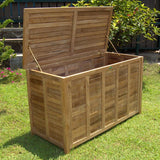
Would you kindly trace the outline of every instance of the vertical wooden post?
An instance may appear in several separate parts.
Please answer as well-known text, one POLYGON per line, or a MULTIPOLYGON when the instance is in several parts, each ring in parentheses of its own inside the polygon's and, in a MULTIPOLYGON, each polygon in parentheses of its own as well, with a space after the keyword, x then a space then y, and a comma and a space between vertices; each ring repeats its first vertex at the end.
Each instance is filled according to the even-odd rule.
POLYGON ((24 15, 23 30, 23 68, 28 69, 26 61, 27 63, 28 61, 29 56, 26 55, 30 54, 28 47, 29 33, 28 29, 29 21, 28 23, 29 19, 29 13, 25 12, 25 9, 24 11, 24 15))
POLYGON ((116 91, 115 100, 116 98, 115 105, 115 121, 117 121, 118 117, 118 95, 119 81, 119 68, 117 68, 116 71, 116 91))
POLYGON ((106 127, 105 126, 105 71, 102 71, 102 86, 101 84, 102 90, 102 96, 101 94, 102 98, 102 128, 106 127))
POLYGON ((49 137, 49 133, 48 120, 48 114, 47 101, 47 93, 46 89, 47 91, 46 84, 46 79, 44 78, 42 79, 43 83, 43 92, 44 102, 44 106, 45 120, 46 134, 47 137, 49 137))
POLYGON ((87 125, 86 123, 87 129, 86 127, 87 131, 87 138, 90 134, 90 101, 89 96, 90 98, 89 91, 89 76, 86 76, 86 110, 87 116, 86 114, 87 118, 87 123, 86 121, 87 125))
POLYGON ((30 71, 28 70, 26 70, 27 82, 27 86, 28 96, 29 110, 30 120, 31 132, 33 135, 33 129, 34 131, 33 126, 33 116, 32 118, 33 114, 32 116, 32 110, 31 99, 30 86, 30 71))
POLYGON ((64 131, 63 138, 64 144, 63 142, 64 146, 64 151, 66 154, 70 152, 71 144, 72 137, 71 132, 71 115, 72 111, 71 110, 72 106, 71 101, 71 82, 69 82, 64 79, 65 80, 62 80, 61 84, 62 90, 62 94, 63 110, 63 125, 64 131))
POLYGON ((130 67, 131 69, 130 64, 128 64, 128 90, 127 94, 128 92, 127 99, 127 116, 129 114, 129 110, 130 98, 130 67))
POLYGON ((142 91, 143 77, 143 57, 140 57, 139 62, 140 66, 139 64, 139 89, 138 87, 139 91, 139 95, 138 93, 139 99, 139 105, 138 112, 141 113, 142 101, 142 91))

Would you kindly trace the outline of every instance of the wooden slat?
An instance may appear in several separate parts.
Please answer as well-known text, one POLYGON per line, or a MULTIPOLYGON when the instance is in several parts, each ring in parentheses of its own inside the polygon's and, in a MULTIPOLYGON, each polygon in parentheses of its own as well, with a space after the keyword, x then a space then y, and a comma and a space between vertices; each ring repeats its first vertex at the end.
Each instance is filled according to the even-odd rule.
POLYGON ((103 29, 98 30, 98 28, 101 28, 100 27, 96 28, 92 28, 96 30, 91 31, 90 27, 88 30, 88 28, 84 30, 85 29, 77 29, 76 39, 77 37, 76 42, 79 37, 85 38, 84 37, 96 36, 99 35, 100 37, 100 35, 104 36, 105 32, 104 30, 105 28, 104 26, 103 29), (86 31, 87 30, 89 31, 86 31))
POLYGON ((109 109, 105 110, 106 114, 105 112, 105 126, 109 124, 110 123, 114 122, 115 120, 115 109, 113 108, 107 108, 109 109))
POLYGON ((117 68, 116 71, 116 93, 115 106, 115 121, 119 120, 118 119, 118 99, 119 89, 118 91, 119 85, 119 68, 117 68))
MULTIPOLYGON (((56 10, 54 13, 55 8, 53 11, 53 9, 49 11, 49 9, 45 10, 45 12, 42 10, 37 13, 32 13, 31 14, 31 20, 36 18, 39 19, 40 17, 43 18, 57 18, 64 17, 62 18, 67 17, 72 17, 73 16, 72 11, 68 11, 67 13, 57 12, 56 14, 56 10)), ((34 12, 32 11, 34 10, 31 11, 29 8, 30 12, 34 12)))
POLYGON ((139 81, 139 95, 138 93, 139 97, 139 105, 138 112, 141 113, 141 110, 142 106, 141 108, 142 104, 142 89, 143 75, 143 57, 138 57, 140 58, 139 61, 140 65, 139 66, 139 78, 140 76, 139 81))
POLYGON ((69 44, 70 40, 68 39, 64 39, 66 40, 60 40, 62 41, 57 40, 53 42, 54 41, 45 42, 45 41, 42 43, 36 43, 30 44, 30 47, 33 48, 38 48, 38 49, 49 46, 54 45, 67 44, 69 44))
MULTIPOLYGON (((103 36, 99 37, 91 38, 91 37, 87 39, 83 39, 82 41, 76 41, 75 45, 78 46, 88 45, 96 43, 98 43, 102 42, 100 46, 101 46, 103 42, 104 45, 105 36, 103 36)), ((96 46, 96 45, 95 44, 95 46, 96 46)), ((87 47, 88 49, 88 46, 87 47)))
MULTIPOLYGON (((62 60, 61 62, 58 60, 68 56, 73 55, 78 53, 80 54, 84 52, 88 53, 81 56, 89 56, 89 52, 92 52, 92 54, 96 55, 98 51, 104 49, 105 37, 106 30, 110 24, 110 18, 112 11, 112 7, 99 7, 83 8, 75 7, 74 8, 64 9, 60 8, 44 9, 46 8, 40 9, 39 8, 33 9, 25 9, 24 13, 27 19, 24 23, 25 27, 24 28, 24 36, 28 35, 24 47, 29 45, 33 50, 34 54, 43 70, 43 71, 51 73, 51 68, 50 70, 46 69, 53 64, 53 61, 63 65, 62 60), (70 46, 69 51, 66 47, 70 46)), ((24 56, 25 58, 24 62, 25 68, 32 68, 37 69, 34 63, 33 58, 26 58, 30 56, 24 56)), ((28 54, 28 51, 24 50, 24 54, 28 54)), ((61 75, 65 75, 65 73, 60 73, 61 75)))
MULTIPOLYGON (((69 13, 75 10, 75 7, 64 7, 66 8, 62 7, 64 8, 58 7, 54 7, 56 8, 35 8, 29 9, 31 8, 25 8, 25 12, 26 10, 27 12, 32 14, 35 13, 33 14, 46 13, 55 14, 56 12, 59 16, 59 12, 65 13, 69 13)), ((114 8, 110 6, 105 7, 103 6, 99 7, 86 7, 88 8, 84 7, 77 7, 76 10, 79 11, 85 11, 87 10, 91 12, 92 11, 100 11, 100 12, 104 11, 102 12, 109 11, 109 12, 114 8)))
MULTIPOLYGON (((79 20, 77 21, 77 25, 84 25, 84 24, 87 24, 88 25, 88 24, 103 23, 106 21, 106 16, 105 19, 97 19, 94 17, 94 19, 91 19, 91 16, 90 16, 90 19, 87 20, 81 20, 80 22, 79 20)), ((80 26, 79 28, 81 28, 80 26)), ((79 18, 78 18, 79 19, 79 18)))
POLYGON ((131 68, 129 63, 128 66, 128 89, 127 93, 128 91, 127 96, 127 116, 129 114, 129 110, 130 100, 130 88, 131 90, 130 85, 130 74, 131 68))
MULTIPOLYGON (((58 127, 54 124, 52 127, 50 127, 50 137, 57 141, 57 142, 61 142, 63 144, 63 142, 61 142, 63 138, 63 130, 62 129, 59 129, 59 127, 58 127)), ((51 125, 50 126, 51 126, 51 125)))
POLYGON ((103 21, 107 19, 109 17, 107 13, 104 15, 93 15, 93 16, 91 15, 87 15, 83 16, 79 15, 78 17, 78 21, 86 20, 95 19, 93 20, 103 19, 103 21))
MULTIPOLYGON (((76 37, 76 40, 75 41, 76 44, 79 43, 79 45, 87 42, 87 41, 92 40, 92 44, 94 41, 97 41, 99 39, 99 41, 102 41, 103 40, 103 42, 105 37, 104 35, 101 35, 101 34, 96 34, 94 35, 92 34, 91 36, 76 37), (93 40, 95 40, 93 41, 93 40), (84 41, 84 42, 83 41, 84 41), (83 43, 82 42, 83 42, 83 43)), ((84 32, 82 34, 84 34, 84 32)))
POLYGON ((31 29, 37 28, 35 29, 40 28, 54 27, 68 26, 72 27, 71 26, 71 22, 62 22, 60 23, 48 23, 40 24, 42 23, 36 24, 29 24, 28 28, 31 29))
POLYGON ((47 99, 47 92, 46 88, 47 90, 46 84, 46 80, 47 79, 43 78, 43 88, 44 102, 44 107, 45 119, 46 133, 47 138, 49 136, 49 132, 48 119, 48 112, 47 99))
POLYGON ((48 136, 42 134, 34 129, 34 133, 39 136, 49 141, 54 144, 55 144, 61 148, 63 148, 63 144, 57 141, 50 137, 46 137, 48 136))
POLYGON ((71 128, 72 124, 71 119, 72 108, 71 95, 71 82, 66 81, 64 80, 62 84, 62 86, 63 92, 62 90, 63 96, 62 94, 63 100, 63 124, 64 132, 63 137, 64 145, 64 149, 65 153, 69 153, 71 147, 72 141, 72 135, 71 128))
POLYGON ((91 133, 95 132, 96 131, 102 127, 102 76, 101 72, 95 74, 94 73, 90 76, 89 81, 89 89, 90 99, 89 97, 90 104, 91 108, 90 106, 90 129, 91 133), (92 114, 92 113, 96 113, 97 114, 92 114))
POLYGON ((118 118, 120 118, 125 115, 127 114, 127 104, 128 98, 127 100, 128 96, 128 65, 124 66, 126 65, 122 66, 122 68, 120 65, 119 69, 119 73, 118 78, 119 76, 118 80, 119 79, 118 85, 119 85, 118 90, 119 94, 118 92, 118 118))
POLYGON ((52 36, 67 35, 65 34, 70 35, 71 33, 71 27, 69 26, 62 26, 60 27, 47 27, 44 29, 45 28, 40 28, 30 29, 29 32, 29 39, 33 39, 38 37, 35 36, 39 36, 39 38, 47 37, 49 36, 50 38, 50 36, 54 37, 52 36))
POLYGON ((94 10, 94 8, 93 7, 89 8, 92 10, 83 10, 83 12, 80 12, 79 10, 79 16, 84 16, 84 17, 89 15, 93 18, 98 15, 99 16, 104 16, 108 15, 107 11, 108 13, 107 9, 106 11, 102 9, 101 11, 100 7, 98 11, 98 8, 94 10))
POLYGON ((23 29, 23 68, 26 69, 28 64, 28 57, 30 56, 29 53, 28 45, 29 35, 28 29, 29 21, 28 23, 29 19, 29 14, 28 13, 24 11, 24 22, 23 26, 24 24, 23 29))
MULTIPOLYGON (((49 58, 51 58, 53 55, 55 58, 55 60, 58 56, 58 54, 61 54, 62 57, 62 55, 64 56, 68 55, 69 51, 69 47, 66 45, 59 44, 58 46, 57 44, 57 47, 54 45, 44 47, 40 49, 38 49, 37 59, 41 61, 42 60, 49 58), (46 53, 46 55, 43 54, 46 53)), ((34 48, 32 49, 34 53, 37 51, 36 48, 34 48)))
MULTIPOLYGON (((96 56, 92 54, 92 52, 90 56, 86 56, 88 55, 84 56, 85 54, 85 52, 81 58, 81 55, 82 54, 78 55, 76 55, 74 59, 69 59, 69 57, 65 57, 60 59, 53 60, 55 61, 52 60, 52 63, 54 62, 54 64, 53 64, 48 63, 48 65, 44 60, 44 64, 43 65, 41 61, 41 67, 46 70, 54 67, 54 68, 58 66, 61 66, 61 64, 65 65, 68 64, 81 61, 87 60, 92 58, 94 57, 96 56), (78 58, 79 56, 80 56, 80 58, 78 58)), ((31 67, 36 65, 35 64, 33 61, 32 66, 30 62, 30 65, 31 67)), ((57 74, 59 74, 56 76, 59 77, 61 76, 57 76, 60 74, 56 73, 52 72, 52 73, 57 74)), ((43 72, 47 75, 49 73, 43 72)), ((99 55, 95 55, 97 56, 95 57, 99 57, 99 55)), ((63 80, 63 77, 61 77, 62 78, 63 80)), ((51 75, 50 73, 49 75, 51 75)))
POLYGON ((31 99, 30 86, 30 75, 29 70, 26 71, 27 83, 27 87, 28 95, 29 109, 30 120, 31 132, 33 135, 33 119, 32 108, 31 99))
POLYGON ((105 66, 99 67, 100 68, 95 68, 91 70, 89 70, 79 73, 72 75, 67 76, 66 78, 72 80, 83 77, 83 76, 90 75, 94 73, 99 73, 99 71, 102 71, 107 69, 108 67, 108 70, 111 66, 113 70, 114 69, 118 67, 119 65, 123 66, 133 62, 135 62, 139 61, 139 58, 137 57, 134 58, 134 57, 131 59, 129 59, 122 62, 123 61, 116 63, 105 66))
POLYGON ((63 117, 62 114, 62 110, 61 113, 56 113, 55 111, 53 112, 50 108, 49 106, 48 108, 48 114, 47 112, 49 121, 50 124, 52 122, 53 124, 53 122, 56 123, 57 126, 63 127, 62 122, 63 117))
POLYGON ((72 130, 72 142, 76 141, 77 139, 81 137, 86 136, 87 132, 87 127, 86 122, 87 124, 87 120, 86 113, 87 115, 86 96, 86 82, 85 78, 81 78, 83 79, 77 79, 73 81, 71 81, 71 88, 72 106, 72 130), (81 129, 79 128, 85 128, 85 131, 84 129, 82 134, 82 132, 77 132, 81 129))
POLYGON ((102 86, 100 87, 102 87, 101 91, 102 89, 102 95, 101 93, 102 99, 102 128, 106 127, 105 126, 105 102, 106 104, 105 99, 105 73, 103 70, 102 75, 102 86))
POLYGON ((61 82, 64 78, 60 76, 51 74, 48 73, 35 70, 31 69, 33 70, 30 70, 30 73, 35 75, 36 76, 37 75, 45 77, 48 79, 52 79, 56 81, 53 82, 61 82))
POLYGON ((86 141, 98 135, 111 128, 115 126, 125 120, 133 116, 139 112, 133 112, 131 113, 130 114, 123 117, 115 122, 111 123, 106 126, 105 127, 104 129, 100 129, 90 135, 90 137, 87 137, 80 139, 73 143, 72 148, 77 146, 86 141))
POLYGON ((85 125, 81 125, 81 126, 77 128, 74 130, 72 130, 73 140, 74 142, 78 140, 76 139, 80 139, 84 137, 85 137, 85 133, 86 127, 85 125))
POLYGON ((63 15, 61 14, 60 13, 58 17, 58 15, 54 15, 46 14, 48 15, 44 14, 42 14, 37 18, 33 18, 31 14, 31 18, 29 19, 29 23, 36 24, 42 23, 55 22, 59 23, 60 22, 67 22, 72 20, 72 14, 68 15, 66 13, 65 17, 63 13, 63 15))
POLYGON ((29 40, 29 43, 30 45, 35 44, 39 44, 47 42, 56 41, 67 40, 69 37, 69 35, 60 35, 62 36, 50 37, 49 37, 41 39, 29 40))
POLYGON ((76 32, 77 22, 77 17, 78 13, 75 9, 74 14, 74 15, 72 27, 72 32, 71 45, 71 53, 72 55, 74 51, 75 39, 76 32))
POLYGON ((90 134, 90 103, 89 96, 90 98, 89 91, 89 78, 90 77, 86 76, 86 102, 87 112, 86 110, 87 123, 86 121, 87 125, 86 123, 87 129, 87 136, 91 135, 90 134))
POLYGON ((43 76, 43 79, 45 79, 45 88, 44 86, 45 91, 44 100, 44 104, 46 101, 46 105, 47 107, 45 110, 47 117, 45 120, 49 123, 47 123, 48 127, 48 135, 47 137, 51 138, 58 142, 62 144, 64 144, 63 137, 63 113, 62 102, 63 102, 62 98, 62 94, 61 89, 62 89, 61 85, 62 81, 59 80, 58 77, 54 77, 53 80, 50 76, 50 78, 44 78, 43 76))
POLYGON ((96 24, 98 23, 94 24, 89 24, 91 23, 87 24, 82 24, 77 26, 77 29, 89 28, 100 27, 105 27, 106 25, 106 23, 104 22, 102 23, 100 23, 96 24))
MULTIPOLYGON (((37 134, 55 144, 64 148, 66 154, 71 148, 76 146, 89 139, 101 133, 141 111, 139 107, 141 107, 141 96, 142 82, 142 61, 140 57, 122 54, 119 55, 105 52, 105 38, 107 44, 107 39, 104 34, 109 34, 109 29, 112 10, 105 7, 94 7, 92 8, 87 8, 41 9, 29 9, 25 10, 25 16, 28 20, 24 22, 25 26, 26 42, 24 42, 24 46, 30 45, 36 58, 39 62, 44 72, 40 72, 35 70, 28 72, 29 76, 28 83, 31 107, 31 122, 32 132, 37 134)), ((24 49, 25 58, 24 63, 26 68, 36 68, 36 64, 28 51, 24 49)))
POLYGON ((86 44, 79 46, 78 45, 74 48, 76 49, 74 50, 85 49, 96 46, 96 47, 99 46, 105 45, 104 44, 104 42, 97 42, 99 43, 86 44))

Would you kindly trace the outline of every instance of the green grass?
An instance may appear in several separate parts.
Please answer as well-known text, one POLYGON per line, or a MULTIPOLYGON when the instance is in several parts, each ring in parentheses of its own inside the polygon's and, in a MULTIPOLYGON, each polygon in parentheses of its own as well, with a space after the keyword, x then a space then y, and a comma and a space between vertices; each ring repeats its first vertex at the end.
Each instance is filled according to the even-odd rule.
POLYGON ((28 103, 26 85, 26 80, 22 81, 18 83, 8 84, 0 84, 0 159, 4 160, 11 159, 20 160, 45 159, 43 160, 52 159, 77 160, 160 160, 160 72, 159 74, 160 68, 158 65, 151 65, 146 63, 144 66, 144 70, 143 83, 144 84, 143 91, 142 114, 137 115, 120 124, 106 132, 83 144, 74 149, 72 149, 70 153, 66 155, 64 154, 63 150, 37 136, 30 134, 30 129, 28 107, 28 103))

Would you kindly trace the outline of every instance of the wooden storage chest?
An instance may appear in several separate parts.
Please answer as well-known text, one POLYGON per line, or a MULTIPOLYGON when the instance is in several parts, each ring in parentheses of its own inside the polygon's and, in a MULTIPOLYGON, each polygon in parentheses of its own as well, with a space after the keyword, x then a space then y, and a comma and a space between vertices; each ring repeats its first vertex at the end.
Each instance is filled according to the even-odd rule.
POLYGON ((143 57, 132 55, 110 53, 106 51, 112 12, 112 7, 89 7, 85 8, 37 8, 24 10, 24 31, 23 54, 23 65, 27 72, 27 77, 30 117, 31 132, 42 137, 64 149, 65 153, 69 153, 70 149, 94 137, 119 123, 136 114, 141 112, 142 78, 142 73, 143 57), (42 71, 38 71, 40 67, 42 71))

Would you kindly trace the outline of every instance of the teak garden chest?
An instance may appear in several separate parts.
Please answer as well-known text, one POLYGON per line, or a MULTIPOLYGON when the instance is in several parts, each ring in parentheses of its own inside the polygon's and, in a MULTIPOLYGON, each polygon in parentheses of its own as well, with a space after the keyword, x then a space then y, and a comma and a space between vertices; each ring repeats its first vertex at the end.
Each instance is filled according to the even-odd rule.
POLYGON ((94 137, 119 123, 136 114, 141 112, 142 78, 142 72, 143 58, 139 56, 131 55, 110 53, 106 51, 107 47, 112 11, 112 7, 87 7, 83 8, 37 8, 24 10, 24 24, 23 65, 27 72, 28 93, 29 101, 31 132, 38 135, 64 149, 65 153, 69 153, 70 149, 94 137))

